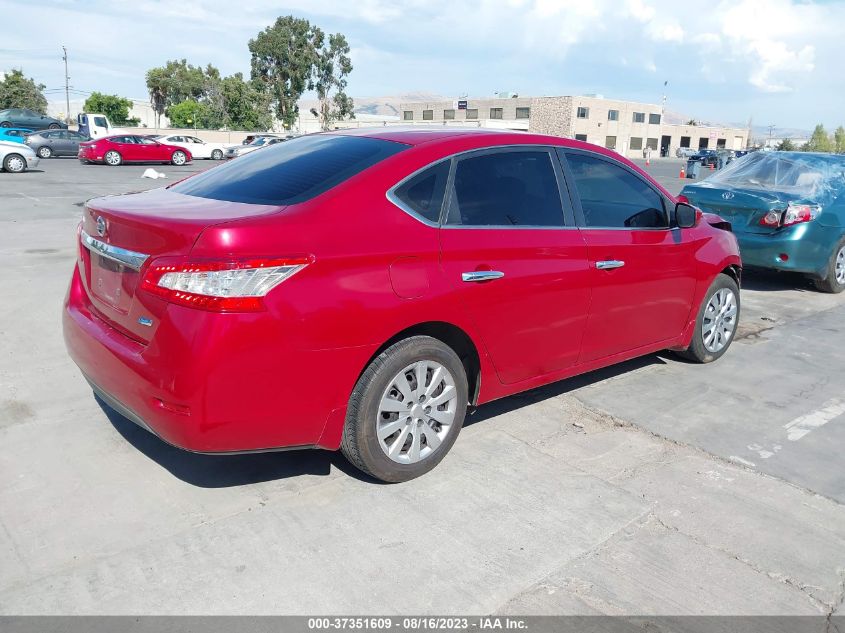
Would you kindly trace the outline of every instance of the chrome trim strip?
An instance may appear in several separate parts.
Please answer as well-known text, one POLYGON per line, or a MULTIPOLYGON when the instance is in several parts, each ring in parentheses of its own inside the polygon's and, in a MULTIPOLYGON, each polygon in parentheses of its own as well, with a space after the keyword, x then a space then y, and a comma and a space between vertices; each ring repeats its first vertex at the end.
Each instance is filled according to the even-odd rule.
POLYGON ((81 241, 83 245, 91 251, 111 260, 124 265, 135 270, 140 270, 141 267, 149 257, 149 255, 137 252, 111 245, 96 239, 89 235, 83 230, 81 233, 81 241))
POLYGON ((462 273, 462 281, 467 282, 478 282, 494 280, 504 277, 504 272, 496 271, 476 271, 472 272, 466 272, 462 273))

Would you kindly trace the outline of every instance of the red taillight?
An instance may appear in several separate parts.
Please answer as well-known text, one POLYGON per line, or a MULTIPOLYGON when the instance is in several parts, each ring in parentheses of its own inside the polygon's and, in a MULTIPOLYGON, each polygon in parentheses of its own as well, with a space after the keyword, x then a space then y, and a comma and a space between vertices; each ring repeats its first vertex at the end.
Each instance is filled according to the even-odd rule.
POLYGON ((785 211, 769 211, 759 222, 760 225, 772 228, 785 227, 814 220, 821 211, 821 206, 810 204, 799 204, 789 203, 785 211))
POLYGON ((216 262, 187 262, 164 258, 152 262, 145 272, 141 286, 145 290, 172 303, 209 311, 230 312, 251 312, 264 310, 263 297, 277 285, 311 263, 311 258, 298 257, 216 262))

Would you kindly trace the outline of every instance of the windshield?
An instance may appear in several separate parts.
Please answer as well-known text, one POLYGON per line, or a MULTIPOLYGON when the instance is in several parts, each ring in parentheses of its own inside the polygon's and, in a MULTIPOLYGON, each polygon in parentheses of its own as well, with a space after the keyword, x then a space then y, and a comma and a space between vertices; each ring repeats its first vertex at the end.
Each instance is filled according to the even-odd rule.
POLYGON ((754 152, 734 161, 721 171, 708 178, 706 182, 715 186, 722 185, 738 188, 746 188, 786 192, 808 197, 817 197, 827 192, 845 189, 845 156, 828 155, 794 152, 754 152))
POLYGON ((254 140, 249 144, 255 146, 260 146, 264 145, 267 141, 268 139, 265 137, 258 137, 254 140))

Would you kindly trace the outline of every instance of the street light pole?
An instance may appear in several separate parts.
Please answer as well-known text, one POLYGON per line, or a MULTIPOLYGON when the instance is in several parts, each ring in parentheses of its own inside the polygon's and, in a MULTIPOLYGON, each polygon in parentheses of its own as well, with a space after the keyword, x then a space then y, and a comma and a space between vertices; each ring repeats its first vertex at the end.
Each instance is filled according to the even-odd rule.
POLYGON ((65 46, 62 46, 63 52, 63 59, 65 67, 65 81, 66 103, 66 123, 70 123, 69 91, 69 81, 67 55, 67 50, 65 46))

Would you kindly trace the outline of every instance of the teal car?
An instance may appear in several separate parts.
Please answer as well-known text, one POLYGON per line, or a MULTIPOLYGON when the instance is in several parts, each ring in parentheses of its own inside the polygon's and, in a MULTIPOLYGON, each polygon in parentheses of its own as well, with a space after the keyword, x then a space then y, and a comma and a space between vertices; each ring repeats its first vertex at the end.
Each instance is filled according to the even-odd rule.
POLYGON ((834 293, 845 291, 845 156, 841 155, 795 152, 754 152, 735 161, 722 170, 703 180, 683 187, 680 200, 686 200, 704 211, 717 214, 729 222, 738 241, 744 266, 802 273, 811 278, 819 290, 834 293))
POLYGON ((0 141, 5 141, 21 143, 25 143, 27 135, 31 134, 34 130, 23 128, 4 128, 0 128, 0 141))

